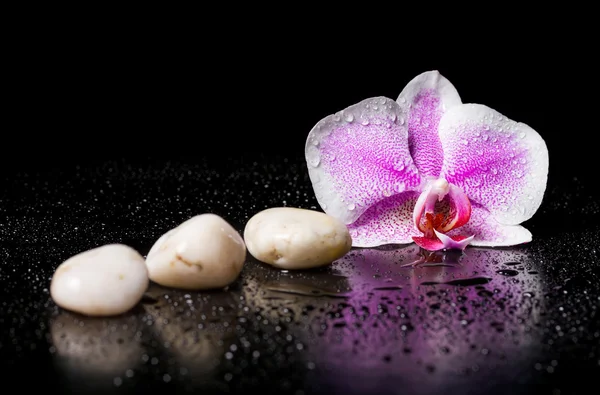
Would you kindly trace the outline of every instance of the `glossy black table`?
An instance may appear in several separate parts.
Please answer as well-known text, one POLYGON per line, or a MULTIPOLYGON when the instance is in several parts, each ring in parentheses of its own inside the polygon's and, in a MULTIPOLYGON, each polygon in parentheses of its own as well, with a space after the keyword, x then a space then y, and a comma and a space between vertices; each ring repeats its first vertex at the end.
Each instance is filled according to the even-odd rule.
POLYGON ((115 241, 130 245, 145 255, 159 235, 196 214, 211 212, 221 215, 241 232, 250 216, 267 207, 286 206, 318 209, 302 156, 220 160, 109 161, 17 172, 4 176, 0 202, 0 348, 2 382, 27 390, 40 387, 49 393, 151 393, 195 391, 199 393, 235 393, 253 390, 295 394, 446 394, 593 393, 600 370, 600 226, 600 208, 596 192, 583 180, 573 177, 551 180, 543 205, 533 219, 524 224, 535 235, 531 244, 512 248, 470 248, 461 253, 425 253, 413 245, 396 245, 354 250, 327 268, 290 273, 261 264, 249 256, 239 280, 223 291, 183 292, 152 284, 139 306, 123 316, 105 319, 88 318, 60 310, 49 297, 49 281, 57 265, 75 253, 115 241))

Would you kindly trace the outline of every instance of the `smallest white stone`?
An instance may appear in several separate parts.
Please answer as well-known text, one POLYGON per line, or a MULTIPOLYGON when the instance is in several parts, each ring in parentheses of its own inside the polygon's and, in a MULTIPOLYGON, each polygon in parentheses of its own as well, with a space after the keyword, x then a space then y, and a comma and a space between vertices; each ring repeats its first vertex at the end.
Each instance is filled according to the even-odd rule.
POLYGON ((245 226, 244 237, 249 253, 260 261, 282 269, 306 269, 326 265, 340 258, 350 251, 352 244, 352 240, 346 225, 337 219, 324 213, 312 210, 286 207, 278 207, 261 211, 252 217, 245 226))
POLYGON ((108 316, 121 314, 133 308, 141 299, 149 284, 148 274, 144 259, 137 251, 130 247, 120 244, 110 244, 80 253, 68 259, 59 265, 52 278, 50 289, 51 296, 57 305, 65 309, 91 316, 108 316))

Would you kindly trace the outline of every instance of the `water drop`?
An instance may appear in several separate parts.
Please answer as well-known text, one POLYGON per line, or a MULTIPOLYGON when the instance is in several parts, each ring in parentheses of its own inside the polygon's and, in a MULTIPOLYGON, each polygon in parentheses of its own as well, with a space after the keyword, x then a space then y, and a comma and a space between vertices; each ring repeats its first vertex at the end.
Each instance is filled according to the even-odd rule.
POLYGON ((503 276, 512 277, 517 275, 520 273, 516 270, 510 269, 500 269, 495 272, 503 276))
POLYGON ((339 114, 335 114, 333 117, 333 119, 335 122, 339 122, 341 118, 339 114))
POLYGON ((385 197, 389 197, 393 194, 392 193, 390 190, 386 189, 383 190, 383 194, 385 197))
POLYGON ((519 134, 519 136, 521 139, 525 138, 526 135, 525 132, 521 131, 519 134))
POLYGON ((400 97, 399 99, 400 103, 406 103, 406 99, 404 97, 400 97))
POLYGON ((367 119, 362 119, 361 122, 362 125, 367 126, 369 124, 369 120, 367 119))
POLYGON ((354 118, 353 114, 349 113, 346 113, 344 118, 346 122, 350 123, 353 122, 354 118))
POLYGON ((377 111, 379 108, 375 103, 373 106, 372 105, 373 110, 377 111))
POLYGON ((316 147, 311 145, 312 146, 309 146, 306 153, 307 161, 310 165, 314 167, 318 167, 320 163, 320 155, 318 150, 316 147))
POLYGON ((351 211, 353 211, 356 207, 357 206, 353 203, 351 203, 347 205, 347 209, 351 211))
POLYGON ((398 119, 397 118, 396 114, 392 113, 390 116, 390 120, 393 122, 394 122, 398 119))

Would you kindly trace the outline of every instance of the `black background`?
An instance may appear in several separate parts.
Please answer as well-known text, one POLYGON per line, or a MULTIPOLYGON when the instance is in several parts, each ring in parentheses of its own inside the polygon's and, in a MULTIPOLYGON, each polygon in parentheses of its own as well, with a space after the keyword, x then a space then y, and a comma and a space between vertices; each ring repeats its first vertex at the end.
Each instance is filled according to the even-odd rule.
POLYGON ((437 69, 455 85, 463 101, 486 104, 512 119, 529 124, 544 137, 550 150, 551 179, 592 176, 591 158, 595 156, 593 95, 597 87, 591 41, 585 31, 552 28, 496 37, 488 36, 489 30, 475 29, 469 33, 415 32, 407 26, 398 32, 342 30, 330 36, 317 29, 296 30, 277 24, 254 23, 238 26, 235 21, 224 22, 218 30, 199 21, 162 24, 154 20, 139 26, 135 24, 97 23, 81 20, 76 23, 39 29, 14 45, 15 53, 8 58, 10 91, 7 117, 15 120, 6 132, 6 144, 17 149, 2 156, 11 169, 38 169, 110 158, 141 160, 158 157, 196 161, 208 158, 215 163, 228 157, 264 155, 302 156, 307 133, 321 118, 368 97, 383 95, 395 99, 408 81, 422 72, 437 69))
MULTIPOLYGON (((213 14, 206 9, 192 15, 193 21, 165 16, 149 19, 133 14, 116 23, 112 18, 92 22, 88 15, 77 15, 66 22, 48 18, 43 26, 21 27, 10 35, 4 61, 10 71, 5 73, 6 93, 2 170, 9 186, 26 180, 38 188, 35 195, 27 184, 4 192, 7 218, 13 217, 27 237, 33 228, 35 241, 7 240, 7 248, 19 245, 25 260, 43 253, 56 235, 74 251, 95 242, 92 235, 107 233, 96 225, 107 216, 115 231, 109 236, 116 241, 137 232, 154 241, 157 230, 146 231, 158 216, 171 212, 170 222, 182 219, 193 210, 212 208, 222 213, 242 202, 239 212, 246 214, 257 207, 252 199, 236 199, 254 185, 248 172, 239 171, 240 186, 225 176, 206 182, 190 177, 186 185, 203 197, 213 191, 227 191, 233 205, 172 203, 179 163, 208 164, 190 168, 209 169, 244 167, 258 171, 271 168, 279 171, 281 189, 269 197, 261 186, 258 205, 281 201, 285 182, 291 179, 281 158, 291 158, 291 170, 305 173, 302 164, 306 135, 320 119, 368 97, 385 96, 395 99, 408 82, 423 71, 438 70, 455 85, 463 101, 485 104, 513 119, 531 125, 546 141, 550 155, 549 185, 546 201, 530 228, 544 242, 537 245, 540 265, 552 273, 550 285, 593 275, 582 270, 596 270, 597 250, 579 249, 578 239, 591 246, 597 232, 598 194, 595 185, 597 90, 595 47, 584 21, 566 18, 550 22, 546 30, 532 26, 547 17, 541 14, 531 20, 518 20, 511 15, 500 24, 485 20, 478 27, 468 23, 466 32, 453 31, 462 25, 450 19, 449 26, 434 32, 430 25, 420 28, 405 26, 406 16, 390 26, 394 32, 347 23, 334 36, 321 30, 331 20, 319 15, 301 20, 302 29, 287 25, 287 19, 276 24, 247 18, 245 25, 226 19, 213 20, 213 14), (133 220, 127 216, 127 203, 145 195, 135 189, 148 184, 119 182, 123 193, 115 190, 103 205, 89 202, 88 188, 95 191, 101 183, 92 178, 105 161, 115 159, 155 171, 158 185, 146 192, 157 201, 145 215, 133 220), (78 211, 79 193, 96 211, 93 217, 78 211), (70 236, 64 229, 81 222, 89 236, 70 236), (164 158, 177 163, 163 174, 155 170, 164 164, 164 158), (597 231, 584 238, 577 232, 588 226, 597 231), (77 180, 75 166, 83 167, 87 179, 77 180), (65 208, 53 206, 59 198, 65 200, 65 208), (564 244, 556 242, 571 230, 564 244), (23 218, 33 218, 31 227, 23 218), (564 274, 560 265, 570 268, 564 274)), ((590 380, 595 361, 582 360, 594 338, 569 360, 568 347, 549 349, 567 358, 560 366, 573 366, 553 380, 567 383, 571 374, 590 380)), ((549 304, 574 306, 573 317, 585 322, 591 310, 577 309, 585 295, 597 295, 597 288, 582 280, 572 288, 573 298, 560 294, 549 304)), ((50 257, 53 265, 74 252, 66 248, 50 257)), ((568 322, 562 311, 550 316, 548 324, 568 322)), ((47 368, 46 355, 39 360, 40 371, 47 368)), ((356 13, 350 22, 364 18, 360 9, 356 13)), ((597 330, 597 318, 585 327, 597 330)), ((374 9, 365 16, 377 20, 374 9)), ((28 286, 25 277, 15 286, 28 286)), ((17 366, 31 366, 31 358, 17 366)), ((310 187, 296 181, 301 191, 310 187)), ((163 220, 160 227, 175 225, 163 220)))

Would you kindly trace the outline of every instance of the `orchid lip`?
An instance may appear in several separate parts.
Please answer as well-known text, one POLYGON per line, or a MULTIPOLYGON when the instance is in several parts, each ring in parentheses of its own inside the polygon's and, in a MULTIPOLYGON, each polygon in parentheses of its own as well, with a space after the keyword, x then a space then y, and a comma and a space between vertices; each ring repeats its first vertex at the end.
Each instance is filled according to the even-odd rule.
POLYGON ((441 249, 458 249, 463 250, 473 240, 474 236, 467 237, 461 236, 450 237, 445 233, 466 224, 470 220, 471 210, 471 204, 465 193, 459 188, 449 183, 442 177, 428 182, 416 203, 413 213, 413 218, 416 228, 423 233, 424 237, 414 237, 413 240, 421 247, 433 251, 441 249), (446 203, 448 199, 447 207, 438 210, 440 202, 446 203))

